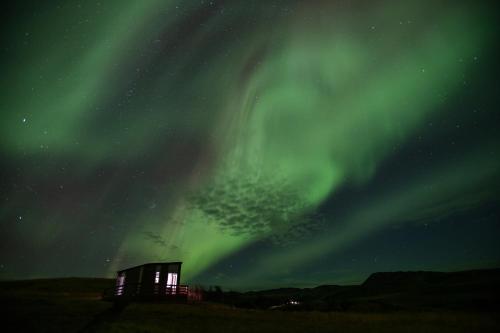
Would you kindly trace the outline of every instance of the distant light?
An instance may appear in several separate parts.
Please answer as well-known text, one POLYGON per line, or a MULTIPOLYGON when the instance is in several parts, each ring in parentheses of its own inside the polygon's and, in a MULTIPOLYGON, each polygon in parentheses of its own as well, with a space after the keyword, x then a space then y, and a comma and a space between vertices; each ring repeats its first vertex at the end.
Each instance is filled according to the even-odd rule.
POLYGON ((27 119, 25 118, 23 118, 22 121, 24 123, 26 123, 27 119))
POLYGON ((158 284, 159 282, 160 277, 160 273, 158 270, 155 275, 155 284, 158 284))

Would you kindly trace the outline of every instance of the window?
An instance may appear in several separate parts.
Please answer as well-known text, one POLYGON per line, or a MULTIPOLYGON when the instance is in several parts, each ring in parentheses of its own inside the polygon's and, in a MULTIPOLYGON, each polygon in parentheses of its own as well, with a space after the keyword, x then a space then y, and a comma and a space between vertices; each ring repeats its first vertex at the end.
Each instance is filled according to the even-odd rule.
POLYGON ((125 273, 120 273, 120 274, 117 279, 116 295, 118 295, 118 296, 123 294, 124 287, 125 281, 125 273))
POLYGON ((167 286, 170 286, 177 285, 177 273, 168 273, 167 282, 167 286))
POLYGON ((176 285, 177 287, 177 280, 178 274, 176 273, 168 273, 167 279, 167 283, 166 288, 167 293, 175 294, 177 290, 176 285))
POLYGON ((156 271, 155 276, 155 284, 158 284, 160 279, 160 272, 158 271, 156 271))

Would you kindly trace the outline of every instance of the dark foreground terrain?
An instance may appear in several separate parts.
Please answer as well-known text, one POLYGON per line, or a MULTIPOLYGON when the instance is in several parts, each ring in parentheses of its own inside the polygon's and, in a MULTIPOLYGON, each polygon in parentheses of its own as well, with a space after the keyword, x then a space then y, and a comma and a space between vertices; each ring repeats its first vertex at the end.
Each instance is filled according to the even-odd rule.
POLYGON ((114 308, 111 303, 100 300, 102 290, 113 285, 114 281, 107 279, 55 279, 0 282, 0 299, 2 306, 2 332, 441 332, 499 332, 500 328, 498 297, 499 293, 500 270, 482 270, 453 273, 406 272, 394 273, 375 273, 363 285, 343 287, 331 286, 303 289, 292 288, 243 293, 222 293, 215 291, 207 295, 211 301, 193 304, 130 304, 123 309, 114 308), (300 304, 287 304, 291 299, 300 304), (270 310, 269 306, 278 306, 276 310, 270 310))

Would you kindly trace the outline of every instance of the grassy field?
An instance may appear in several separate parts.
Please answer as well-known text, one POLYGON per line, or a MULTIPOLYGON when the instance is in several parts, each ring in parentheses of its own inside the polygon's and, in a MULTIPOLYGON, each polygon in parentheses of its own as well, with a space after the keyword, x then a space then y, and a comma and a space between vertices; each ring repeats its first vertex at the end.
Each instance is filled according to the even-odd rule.
POLYGON ((48 280, 9 282, 0 282, 0 295, 3 308, 2 332, 440 332, 499 332, 500 322, 493 313, 481 312, 387 312, 381 313, 341 312, 297 312, 241 309, 215 303, 183 304, 131 304, 120 310, 112 308, 112 304, 100 300, 100 291, 112 283, 108 280, 96 279, 63 279, 59 280, 48 280))
POLYGON ((210 304, 190 305, 136 305, 129 306, 114 322, 107 323, 101 326, 99 332, 127 332, 131 331, 144 332, 269 332, 498 332, 498 324, 492 316, 481 314, 447 313, 386 313, 382 314, 364 313, 347 313, 293 312, 233 309, 223 306, 210 304))

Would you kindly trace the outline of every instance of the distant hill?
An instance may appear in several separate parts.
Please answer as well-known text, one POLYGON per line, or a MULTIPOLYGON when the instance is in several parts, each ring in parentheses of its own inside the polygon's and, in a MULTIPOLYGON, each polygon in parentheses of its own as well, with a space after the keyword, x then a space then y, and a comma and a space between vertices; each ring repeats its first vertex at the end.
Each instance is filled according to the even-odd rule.
POLYGON ((115 283, 115 279, 97 278, 56 278, 52 279, 40 279, 18 280, 6 280, 0 281, 0 295, 5 297, 11 294, 17 297, 27 294, 31 296, 35 294, 46 295, 66 294, 77 295, 89 294, 88 295, 100 296, 103 290, 107 288, 113 287, 115 283))
POLYGON ((350 286, 326 285, 313 288, 287 288, 239 293, 234 292, 215 295, 207 294, 208 298, 239 307, 250 308, 268 308, 273 307, 288 310, 296 310, 379 311, 410 310, 482 310, 493 311, 500 310, 500 269, 486 269, 455 272, 430 272, 426 271, 402 272, 389 272, 373 273, 362 285, 350 286), (292 301, 299 304, 290 304, 292 301))
POLYGON ((399 288, 419 288, 429 286, 450 286, 481 285, 498 283, 500 280, 500 269, 491 269, 487 270, 473 270, 454 272, 440 272, 418 271, 381 272, 371 274, 367 280, 362 285, 368 288, 378 288, 376 289, 388 288, 392 289, 399 288))

